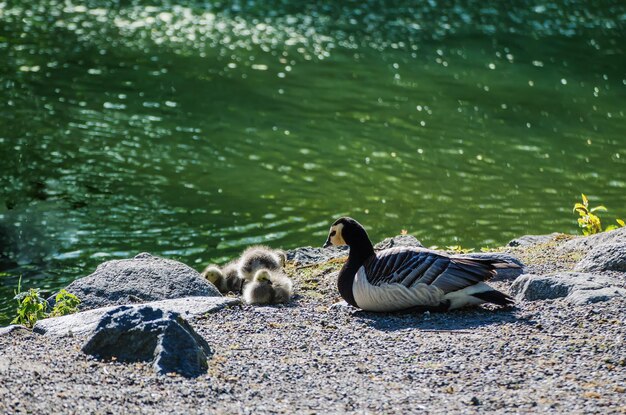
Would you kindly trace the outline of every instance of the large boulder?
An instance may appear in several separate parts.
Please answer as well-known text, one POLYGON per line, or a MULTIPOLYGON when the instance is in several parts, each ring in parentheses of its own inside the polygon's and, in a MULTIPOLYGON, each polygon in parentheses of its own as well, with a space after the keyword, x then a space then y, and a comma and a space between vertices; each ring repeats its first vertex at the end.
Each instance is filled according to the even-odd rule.
MULTIPOLYGON (((130 259, 108 261, 99 265, 93 274, 76 280, 66 287, 67 291, 79 297, 81 301, 80 309, 84 310, 131 303, 138 303, 193 296, 209 296, 222 297, 215 286, 209 282, 196 271, 183 263, 177 261, 160 258, 147 253, 142 253, 130 259)), ((52 306, 54 302, 54 295, 47 300, 52 306)))
POLYGON ((587 272, 600 271, 626 271, 626 239, 620 243, 608 243, 602 244, 591 249, 574 268, 575 271, 587 272))
POLYGON ((549 275, 524 274, 515 280, 511 287, 511 293, 518 301, 525 300, 530 301, 561 298, 571 303, 579 305, 607 301, 613 297, 626 297, 626 289, 620 287, 620 282, 613 278, 607 276, 595 274, 571 272, 562 272, 549 275))
MULTIPOLYGON (((81 312, 64 316, 44 319, 37 321, 33 329, 36 333, 54 337, 73 336, 91 335, 96 329, 104 314, 124 306, 111 306, 81 312)), ((188 320, 192 320, 210 313, 220 310, 225 307, 233 305, 240 304, 240 300, 236 298, 220 297, 188 297, 184 298, 165 300, 136 305, 131 306, 137 308, 146 306, 162 310, 165 312, 174 312, 179 314, 188 320)))
POLYGON ((195 377, 205 373, 208 367, 207 358, 212 352, 206 341, 194 331, 187 321, 182 318, 178 313, 156 309, 146 306, 139 307, 123 306, 105 313, 92 337, 86 342, 82 349, 83 352, 101 359, 110 359, 115 358, 119 361, 124 362, 151 361, 156 372, 160 374, 177 373, 187 377, 195 377))

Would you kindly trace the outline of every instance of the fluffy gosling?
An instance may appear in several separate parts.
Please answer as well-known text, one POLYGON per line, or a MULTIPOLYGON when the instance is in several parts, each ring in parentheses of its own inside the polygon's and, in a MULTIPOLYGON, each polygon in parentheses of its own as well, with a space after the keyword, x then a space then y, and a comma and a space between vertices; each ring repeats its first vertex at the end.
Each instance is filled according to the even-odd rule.
POLYGON ((222 293, 234 292, 237 293, 241 292, 243 281, 239 275, 237 262, 230 262, 221 269, 215 265, 210 265, 206 267, 202 274, 206 279, 215 285, 218 290, 222 293))
POLYGON ((265 269, 273 272, 275 271, 279 271, 283 268, 286 261, 286 256, 283 251, 273 250, 267 246, 252 246, 246 249, 242 254, 239 261, 239 275, 247 282, 252 281, 257 271, 261 269, 265 269))
POLYGON ((270 304, 287 303, 290 299, 293 293, 293 283, 286 275, 281 272, 272 272, 267 269, 260 269, 255 274, 253 280, 246 284, 243 291, 243 299, 246 304, 270 304))
POLYGON ((220 290, 221 281, 223 280, 223 274, 221 270, 218 266, 210 264, 202 271, 201 275, 205 277, 208 281, 212 283, 220 290))

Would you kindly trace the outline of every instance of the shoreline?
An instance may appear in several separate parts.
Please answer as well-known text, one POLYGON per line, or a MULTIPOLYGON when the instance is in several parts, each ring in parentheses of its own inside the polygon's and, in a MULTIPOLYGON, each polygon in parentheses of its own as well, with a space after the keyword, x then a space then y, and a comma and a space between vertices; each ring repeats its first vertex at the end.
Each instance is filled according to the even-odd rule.
MULTIPOLYGON (((190 324, 214 350, 208 361, 208 372, 196 378, 155 374, 149 363, 125 363, 98 360, 79 351, 85 340, 83 336, 64 337, 44 336, 21 329, 0 337, 0 413, 52 411, 62 412, 197 413, 416 413, 439 412, 472 413, 550 412, 555 413, 619 413, 625 411, 626 331, 623 311, 626 307, 626 297, 619 296, 603 301, 576 304, 566 296, 532 301, 518 300, 514 308, 498 310, 488 306, 443 313, 405 314, 370 313, 337 305, 336 276, 342 261, 334 260, 301 268, 289 261, 286 271, 293 278, 297 294, 287 306, 258 307, 234 304, 190 320, 190 324)), ((540 276, 571 272, 601 242, 585 245, 586 238, 549 238, 540 243, 508 247, 503 251, 525 262, 525 275, 540 276)), ((626 289, 625 271, 601 271, 620 289, 626 289)), ((490 283, 496 288, 510 294, 516 280, 503 278, 490 283)))

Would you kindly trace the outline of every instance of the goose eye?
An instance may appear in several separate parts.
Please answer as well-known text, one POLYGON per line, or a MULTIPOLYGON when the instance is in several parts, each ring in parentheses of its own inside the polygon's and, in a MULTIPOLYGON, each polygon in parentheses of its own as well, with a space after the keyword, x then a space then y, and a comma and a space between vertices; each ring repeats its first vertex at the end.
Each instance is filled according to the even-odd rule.
POLYGON ((336 231, 333 230, 330 234, 331 238, 332 237, 336 235, 336 231))

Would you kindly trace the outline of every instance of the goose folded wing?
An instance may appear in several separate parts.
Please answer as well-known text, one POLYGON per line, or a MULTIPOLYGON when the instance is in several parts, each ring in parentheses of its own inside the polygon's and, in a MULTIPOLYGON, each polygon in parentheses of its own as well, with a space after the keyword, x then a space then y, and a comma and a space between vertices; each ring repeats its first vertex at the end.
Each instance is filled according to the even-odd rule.
POLYGON ((495 273, 495 264, 488 260, 451 257, 435 251, 423 250, 402 250, 404 251, 391 252, 381 255, 366 265, 366 273, 369 283, 377 286, 394 283, 402 284, 408 288, 420 284, 424 284, 436 286, 446 293, 462 289, 482 281, 490 279, 495 273))

